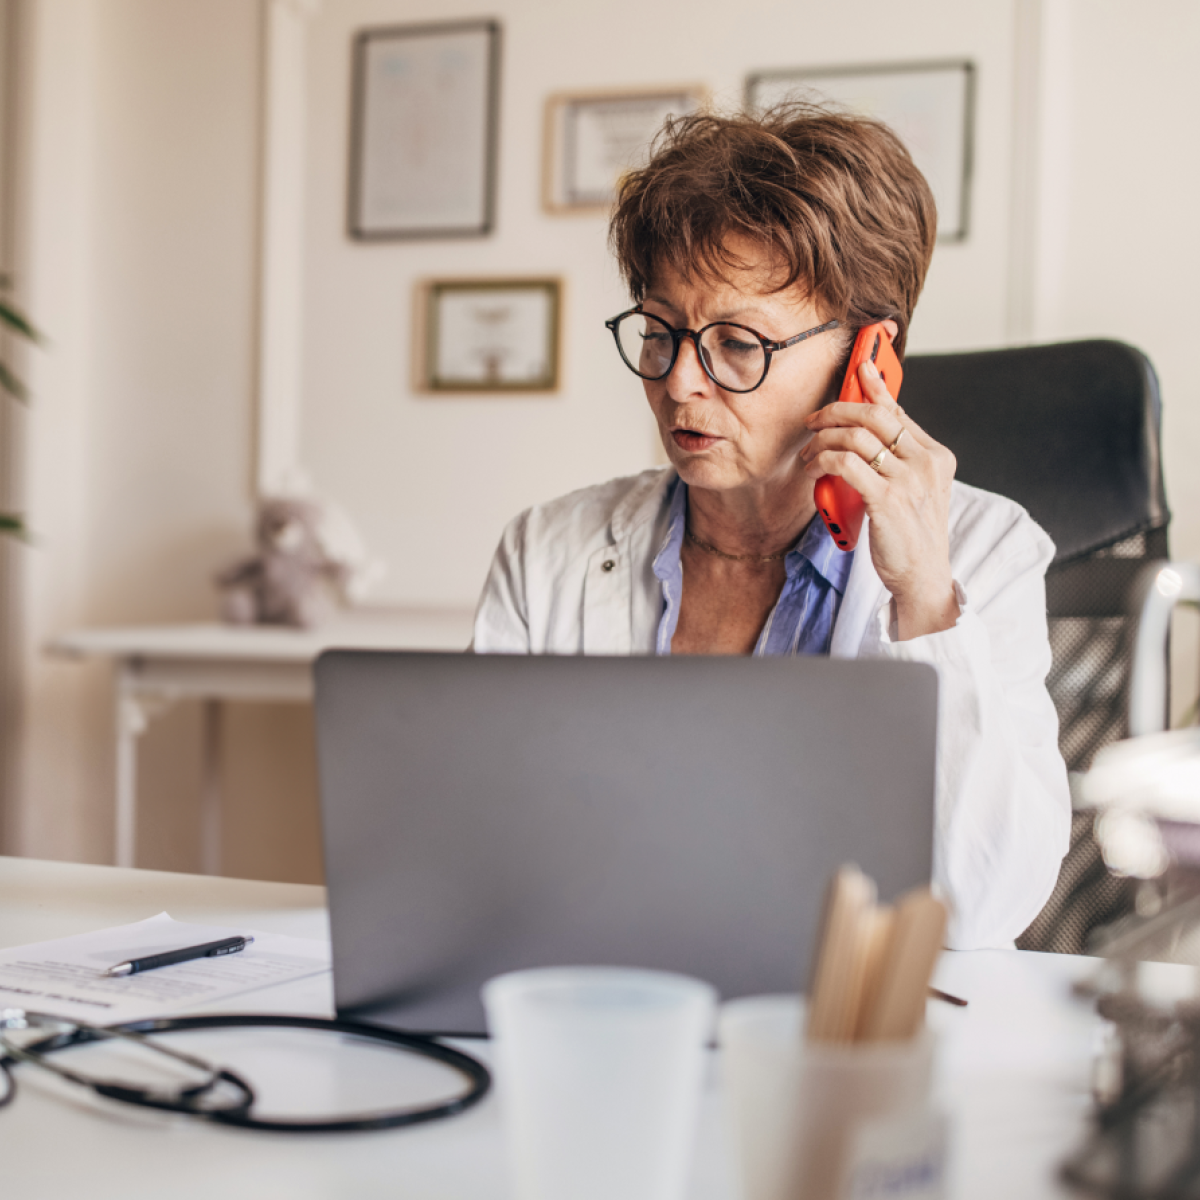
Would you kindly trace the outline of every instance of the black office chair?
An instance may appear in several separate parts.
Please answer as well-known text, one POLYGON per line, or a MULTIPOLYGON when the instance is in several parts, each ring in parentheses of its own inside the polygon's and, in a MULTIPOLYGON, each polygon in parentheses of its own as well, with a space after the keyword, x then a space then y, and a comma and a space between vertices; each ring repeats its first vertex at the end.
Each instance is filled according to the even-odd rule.
MULTIPOLYGON (((957 455, 959 480, 1016 499, 1053 538, 1058 552, 1046 578, 1052 664, 1047 686, 1060 716, 1060 747, 1070 771, 1085 772, 1098 748, 1126 735, 1130 670, 1136 622, 1132 591, 1146 560, 1168 558, 1166 502, 1160 460, 1160 397, 1154 369, 1144 354, 1122 343, 1100 340, 957 354, 908 357, 900 402, 919 424, 957 455)), ((1092 837, 1089 813, 1073 817, 1071 846, 1050 902, 1018 941, 1020 948, 1082 953, 1089 930, 1121 916, 1132 904, 1132 884, 1109 876, 1092 837)))

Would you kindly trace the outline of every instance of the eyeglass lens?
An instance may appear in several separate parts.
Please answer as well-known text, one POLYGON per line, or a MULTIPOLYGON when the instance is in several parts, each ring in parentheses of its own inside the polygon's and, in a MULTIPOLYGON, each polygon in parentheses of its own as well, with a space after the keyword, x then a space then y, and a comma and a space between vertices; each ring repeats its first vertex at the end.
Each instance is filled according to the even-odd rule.
MULTIPOLYGON (((767 367, 767 354, 760 341, 748 331, 737 326, 717 324, 705 329, 699 341, 705 368, 718 385, 732 391, 750 391, 761 382, 767 367)), ((627 364, 644 379, 656 380, 665 377, 671 369, 675 340, 670 329, 666 324, 650 314, 636 312, 625 315, 617 325, 617 339, 620 351, 627 364)))

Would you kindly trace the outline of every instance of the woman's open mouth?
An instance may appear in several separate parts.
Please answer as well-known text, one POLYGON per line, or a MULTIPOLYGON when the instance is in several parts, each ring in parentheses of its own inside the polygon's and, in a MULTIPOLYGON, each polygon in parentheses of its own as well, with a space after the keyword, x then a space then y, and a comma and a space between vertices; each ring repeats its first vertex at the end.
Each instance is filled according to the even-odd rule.
POLYGON ((704 450, 714 445, 721 439, 692 429, 676 428, 671 431, 671 435, 676 444, 682 449, 688 452, 696 452, 704 450))

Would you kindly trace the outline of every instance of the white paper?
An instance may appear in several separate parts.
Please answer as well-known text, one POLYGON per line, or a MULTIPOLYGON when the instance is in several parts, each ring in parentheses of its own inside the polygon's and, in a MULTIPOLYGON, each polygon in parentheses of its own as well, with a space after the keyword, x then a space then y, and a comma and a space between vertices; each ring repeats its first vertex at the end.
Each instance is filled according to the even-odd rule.
POLYGON ((236 928, 214 927, 178 922, 163 913, 138 923, 0 951, 0 1008, 21 1008, 104 1025, 141 1019, 208 1005, 253 990, 314 975, 331 969, 330 947, 325 942, 236 928), (124 961, 235 936, 254 936, 255 942, 242 951, 213 958, 204 958, 118 978, 104 976, 103 971, 124 961))
POLYGON ((553 293, 545 287, 529 287, 508 289, 448 290, 439 294, 436 381, 442 385, 469 384, 543 386, 552 379, 553 293))

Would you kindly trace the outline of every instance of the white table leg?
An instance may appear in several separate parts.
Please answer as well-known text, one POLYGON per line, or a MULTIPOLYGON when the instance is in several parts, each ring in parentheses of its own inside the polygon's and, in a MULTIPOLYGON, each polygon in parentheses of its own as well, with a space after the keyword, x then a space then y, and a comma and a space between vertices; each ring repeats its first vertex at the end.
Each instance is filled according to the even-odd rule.
POLYGON ((128 660, 121 660, 116 675, 116 773, 115 854, 116 866, 135 867, 137 739, 146 727, 145 715, 134 692, 134 672, 128 660))
POLYGON ((201 800, 201 869, 204 874, 219 875, 221 871, 222 792, 220 775, 221 757, 221 701, 209 698, 203 701, 202 710, 203 730, 201 800))

